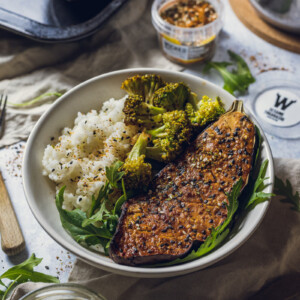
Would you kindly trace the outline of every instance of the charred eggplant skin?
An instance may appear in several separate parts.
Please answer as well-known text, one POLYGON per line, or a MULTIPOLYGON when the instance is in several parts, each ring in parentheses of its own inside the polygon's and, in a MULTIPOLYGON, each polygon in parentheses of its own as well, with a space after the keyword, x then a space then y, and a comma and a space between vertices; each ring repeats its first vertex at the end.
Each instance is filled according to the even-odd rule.
POLYGON ((227 206, 228 200, 226 194, 230 192, 235 182, 242 178, 244 186, 247 184, 252 165, 255 152, 255 127, 248 117, 241 111, 232 111, 225 114, 201 133, 178 160, 167 165, 160 171, 151 184, 148 193, 128 200, 122 207, 122 211, 117 229, 110 246, 109 255, 116 263, 133 266, 151 264, 171 261, 177 258, 183 258, 194 248, 199 246, 210 234, 211 229, 221 224, 227 218, 227 206))

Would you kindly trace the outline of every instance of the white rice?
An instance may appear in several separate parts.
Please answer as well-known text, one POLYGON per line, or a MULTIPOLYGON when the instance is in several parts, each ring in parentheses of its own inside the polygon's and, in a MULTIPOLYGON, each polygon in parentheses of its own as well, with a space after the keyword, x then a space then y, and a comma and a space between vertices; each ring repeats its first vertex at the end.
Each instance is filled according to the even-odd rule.
POLYGON ((61 136, 45 149, 42 162, 43 166, 43 175, 47 176, 57 184, 57 190, 66 185, 63 208, 70 210, 78 208, 84 211, 88 210, 91 204, 92 195, 97 196, 99 190, 104 184, 106 179, 105 172, 105 167, 109 166, 117 160, 124 160, 131 147, 130 141, 133 136, 137 134, 138 130, 138 126, 126 126, 123 121, 124 117, 122 110, 124 106, 125 97, 119 100, 111 99, 105 102, 99 113, 94 109, 86 114, 79 113, 74 122, 74 128, 63 128, 61 136))

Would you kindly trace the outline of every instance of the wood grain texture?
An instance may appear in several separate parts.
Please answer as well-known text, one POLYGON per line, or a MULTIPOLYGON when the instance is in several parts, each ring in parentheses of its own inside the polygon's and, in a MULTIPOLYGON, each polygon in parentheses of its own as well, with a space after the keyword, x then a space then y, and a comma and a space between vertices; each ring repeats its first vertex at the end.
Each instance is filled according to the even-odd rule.
POLYGON ((257 13, 255 9, 248 0, 229 0, 230 3, 233 10, 238 17, 244 24, 245 26, 257 35, 265 40, 270 43, 279 47, 296 53, 300 53, 300 36, 289 33, 276 28, 262 20, 257 13))
POLYGON ((0 172, 0 222, 1 242, 2 250, 8 255, 15 255, 22 251, 25 247, 25 243, 24 238, 17 219, 11 202, 1 174, 0 172))

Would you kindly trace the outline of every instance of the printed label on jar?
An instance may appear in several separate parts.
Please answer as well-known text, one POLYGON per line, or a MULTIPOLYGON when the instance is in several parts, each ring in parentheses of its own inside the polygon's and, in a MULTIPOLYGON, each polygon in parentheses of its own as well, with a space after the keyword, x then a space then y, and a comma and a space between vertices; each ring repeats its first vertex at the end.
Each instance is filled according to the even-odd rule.
POLYGON ((255 109, 260 118, 270 124, 281 127, 287 127, 295 125, 300 122, 300 113, 299 115, 300 107, 300 97, 293 93, 285 90, 276 88, 268 90, 262 93, 257 97, 255 105, 255 109))
POLYGON ((204 46, 200 47, 179 45, 174 43, 173 43, 162 37, 162 46, 165 53, 170 56, 179 59, 187 61, 198 59, 200 59, 208 52, 209 48, 210 47, 204 46))

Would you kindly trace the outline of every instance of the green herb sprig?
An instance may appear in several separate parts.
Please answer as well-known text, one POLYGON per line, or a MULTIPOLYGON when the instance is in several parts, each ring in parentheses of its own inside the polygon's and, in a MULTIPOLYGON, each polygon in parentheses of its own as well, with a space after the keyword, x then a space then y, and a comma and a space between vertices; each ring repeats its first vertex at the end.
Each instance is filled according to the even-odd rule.
POLYGON ((106 174, 107 180, 100 190, 96 199, 93 195, 90 210, 86 213, 79 209, 69 211, 62 208, 64 199, 63 196, 65 187, 62 187, 59 191, 56 197, 56 205, 59 212, 61 221, 64 228, 73 238, 77 242, 84 246, 98 245, 98 244, 102 245, 106 253, 108 249, 110 241, 116 229, 122 204, 127 200, 127 197, 133 195, 132 191, 126 192, 123 177, 125 173, 119 170, 124 163, 117 161, 110 167, 106 167, 106 174), (119 195, 122 194, 116 201, 114 208, 108 209, 109 203, 114 194, 119 195))
POLYGON ((275 177, 275 190, 276 194, 282 198, 280 201, 284 203, 288 203, 291 204, 291 209, 300 212, 300 197, 298 192, 297 190, 294 194, 293 192, 293 188, 289 180, 287 179, 286 178, 286 183, 285 185, 284 181, 277 177, 275 177))
POLYGON ((0 295, 2 300, 6 299, 10 291, 18 284, 30 281, 33 282, 56 283, 60 283, 59 279, 53 276, 49 275, 39 272, 34 271, 34 267, 38 266, 41 262, 43 258, 37 258, 34 253, 32 256, 22 263, 11 268, 4 272, 0 277, 0 283, 4 288, 4 290, 0 290, 0 295), (12 281, 6 286, 3 281, 5 279, 12 281))
POLYGON ((264 183, 270 177, 266 177, 266 173, 269 162, 270 161, 266 159, 262 164, 260 168, 259 172, 253 186, 251 195, 247 197, 250 200, 248 200, 245 206, 246 209, 250 209, 255 207, 258 204, 265 201, 270 199, 271 197, 275 195, 276 194, 270 193, 266 193, 262 191, 269 185, 264 183))
POLYGON ((223 88, 232 94, 236 91, 243 93, 248 89, 249 85, 255 82, 255 78, 253 77, 249 68, 247 64, 242 57, 232 51, 228 50, 228 55, 229 53, 230 59, 234 62, 208 62, 205 66, 203 72, 207 72, 212 68, 218 71, 224 80, 224 84, 223 88), (233 66, 235 63, 236 68, 231 71, 228 70, 228 67, 233 66))
MULTIPOLYGON (((271 198, 275 194, 262 192, 269 185, 264 182, 270 178, 266 177, 266 173, 269 162, 269 160, 265 160, 265 161, 261 163, 261 166, 258 173, 254 171, 252 172, 247 185, 244 197, 246 200, 241 203, 240 210, 249 210, 253 208, 258 204, 267 200, 271 198)), ((261 151, 262 137, 259 128, 255 125, 256 135, 256 149, 257 147, 256 154, 254 160, 254 166, 256 166, 259 160, 260 155, 261 151)))
POLYGON ((56 99, 60 97, 65 93, 63 92, 49 92, 38 96, 35 98, 31 100, 26 101, 22 103, 18 103, 8 102, 8 105, 17 108, 26 108, 31 107, 38 103, 42 101, 53 99, 53 96, 55 100, 56 99))

